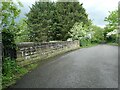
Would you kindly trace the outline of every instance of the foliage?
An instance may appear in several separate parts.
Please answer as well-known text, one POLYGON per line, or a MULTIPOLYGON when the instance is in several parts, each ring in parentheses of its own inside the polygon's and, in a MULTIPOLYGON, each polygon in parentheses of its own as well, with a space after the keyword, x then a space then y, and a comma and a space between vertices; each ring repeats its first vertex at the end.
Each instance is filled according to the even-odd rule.
MULTIPOLYGON (((120 2, 118 2, 118 25, 120 25, 120 2)), ((120 28, 120 27, 119 26, 119 28, 120 28)))
POLYGON ((71 28, 70 33, 71 36, 73 40, 78 40, 85 36, 86 33, 83 27, 83 23, 75 23, 73 27, 71 28))
POLYGON ((30 40, 33 41, 43 41, 41 40, 47 41, 48 37, 47 33, 49 29, 51 29, 52 22, 51 18, 52 19, 54 15, 53 16, 54 12, 53 14, 54 7, 53 3, 45 2, 36 2, 34 6, 33 4, 31 9, 30 7, 30 11, 27 15, 28 17, 28 21, 27 21, 30 31, 30 40))
POLYGON ((93 32, 92 32, 90 28, 89 30, 89 26, 83 24, 82 22, 80 23, 76 22, 78 23, 75 23, 72 29, 71 29, 69 33, 73 40, 79 40, 81 45, 82 46, 86 46, 90 44, 91 44, 91 40, 93 32))
POLYGON ((84 24, 87 23, 88 19, 88 15, 86 14, 85 10, 82 5, 78 2, 55 2, 57 3, 51 2, 36 2, 34 6, 33 4, 31 9, 30 7, 30 11, 27 15, 28 19, 28 25, 30 28, 30 37, 31 41, 42 41, 59 40, 66 40, 70 37, 68 33, 73 26, 75 22, 83 22, 84 24))
POLYGON ((109 45, 116 46, 120 46, 120 44, 118 43, 108 42, 109 45))
POLYGON ((19 78, 21 78, 19 77, 25 74, 37 66, 37 64, 32 64, 27 67, 22 67, 18 66, 15 60, 11 60, 11 58, 9 57, 5 58, 4 57, 4 62, 2 67, 4 70, 4 72, 2 72, 2 82, 3 88, 5 88, 10 85, 16 82, 14 81, 19 78))
POLYGON ((104 29, 95 25, 92 25, 91 28, 93 32, 93 36, 91 42, 94 43, 100 43, 104 42, 104 36, 103 31, 104 33, 104 29))
POLYGON ((118 30, 118 10, 113 10, 115 11, 109 12, 109 16, 105 18, 105 21, 108 22, 108 23, 105 28, 104 34, 105 38, 106 41, 110 42, 114 42, 118 43, 118 39, 117 41, 118 35, 117 34, 119 33, 115 33, 108 36, 108 34, 114 32, 112 31, 118 30))
POLYGON ((108 25, 114 27, 115 29, 118 25, 118 10, 113 10, 115 11, 109 12, 109 16, 107 17, 105 17, 105 21, 108 22, 108 25))
POLYGON ((4 47, 3 48, 3 56, 6 57, 10 57, 13 58, 11 57, 15 58, 14 54, 12 52, 16 47, 14 39, 14 37, 16 33, 17 27, 16 28, 15 18, 19 15, 20 11, 21 10, 17 9, 17 7, 12 1, 10 2, 3 2, 5 1, 1 2, 1 11, 2 15, 1 13, 0 16, 3 18, 0 18, 1 19, 1 23, 2 37, 2 42, 4 47))
POLYGON ((66 40, 70 37, 68 33, 73 26, 76 22, 83 22, 84 24, 87 23, 88 19, 87 15, 84 8, 83 8, 82 4, 81 4, 78 2, 57 2, 56 4, 57 12, 56 16, 58 23, 57 21, 57 25, 62 25, 60 26, 61 30, 60 28, 61 33, 62 37, 61 35, 61 40, 66 40))
MULTIPOLYGON (((17 31, 18 33, 18 28, 16 23, 15 20, 19 15, 20 14, 20 10, 18 9, 16 4, 10 0, 10 2, 6 2, 3 0, 4 1, 0 3, 0 12, 1 10, 0 17, 0 27, 1 27, 0 29, 2 33, 2 38, 3 50, 2 54, 3 52, 2 65, 2 83, 4 88, 4 85, 9 83, 10 82, 14 80, 15 76, 16 73, 20 73, 20 69, 21 70, 19 66, 17 65, 15 60, 16 56, 16 47, 15 40, 14 40, 16 36, 17 31)), ((21 7, 23 5, 18 1, 18 3, 21 7)))
POLYGON ((94 43, 99 43, 104 42, 104 37, 103 33, 104 29, 101 28, 95 25, 94 26, 91 22, 89 25, 85 25, 82 23, 77 23, 79 22, 75 23, 73 27, 70 31, 69 33, 72 39, 75 40, 80 40, 81 47, 82 46, 87 46, 94 43))
POLYGON ((29 32, 28 27, 26 22, 27 20, 28 19, 24 18, 22 19, 17 23, 18 31, 17 33, 16 31, 15 41, 16 43, 23 42, 28 42, 30 40, 29 37, 29 32))
POLYGON ((16 63, 15 60, 11 60, 8 56, 8 58, 4 58, 4 62, 2 66, 2 68, 4 71, 2 73, 2 77, 3 81, 2 79, 3 83, 2 84, 4 85, 9 82, 10 82, 11 80, 12 82, 15 77, 15 73, 18 73, 19 72, 19 68, 16 63))

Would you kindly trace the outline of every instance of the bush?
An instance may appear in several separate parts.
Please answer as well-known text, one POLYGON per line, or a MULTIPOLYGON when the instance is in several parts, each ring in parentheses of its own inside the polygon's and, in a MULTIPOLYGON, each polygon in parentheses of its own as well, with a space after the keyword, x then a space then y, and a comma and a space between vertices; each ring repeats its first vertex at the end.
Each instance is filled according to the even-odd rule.
POLYGON ((2 65, 2 83, 3 87, 6 87, 7 83, 9 85, 11 83, 15 81, 15 79, 16 79, 21 75, 23 75, 29 71, 25 68, 23 68, 17 65, 16 60, 12 60, 9 56, 8 58, 4 58, 4 61, 2 65), (18 77, 18 75, 19 75, 19 76, 18 77))
POLYGON ((11 75, 16 72, 18 68, 16 63, 15 60, 11 60, 8 56, 8 58, 5 58, 3 64, 3 69, 2 67, 3 71, 3 73, 2 71, 3 75, 11 75))
POLYGON ((89 46, 91 43, 92 42, 88 39, 81 39, 80 42, 80 46, 84 46, 82 47, 86 46, 89 46))
POLYGON ((12 59, 9 57, 8 58, 4 58, 4 62, 1 63, 3 63, 2 66, 2 84, 3 88, 7 88, 6 87, 11 85, 16 82, 16 80, 28 72, 33 69, 38 65, 36 64, 32 64, 26 67, 21 67, 17 65, 16 60, 12 59))

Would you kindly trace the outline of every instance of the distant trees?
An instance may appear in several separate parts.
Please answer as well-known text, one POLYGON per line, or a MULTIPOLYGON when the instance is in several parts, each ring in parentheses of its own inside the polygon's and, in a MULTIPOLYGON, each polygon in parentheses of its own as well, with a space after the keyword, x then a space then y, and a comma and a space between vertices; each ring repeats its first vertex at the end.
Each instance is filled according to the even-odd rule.
POLYGON ((95 25, 91 25, 90 27, 93 33, 92 36, 91 42, 96 43, 100 43, 104 42, 104 32, 103 34, 104 30, 104 29, 100 27, 95 25))
POLYGON ((71 36, 68 33, 73 26, 76 22, 83 22, 83 24, 88 24, 88 16, 85 10, 82 5, 78 2, 55 2, 57 3, 51 2, 36 2, 34 6, 33 4, 31 9, 30 7, 30 11, 27 15, 28 19, 28 25, 30 29, 30 40, 33 41, 42 41, 59 40, 66 40, 71 36))

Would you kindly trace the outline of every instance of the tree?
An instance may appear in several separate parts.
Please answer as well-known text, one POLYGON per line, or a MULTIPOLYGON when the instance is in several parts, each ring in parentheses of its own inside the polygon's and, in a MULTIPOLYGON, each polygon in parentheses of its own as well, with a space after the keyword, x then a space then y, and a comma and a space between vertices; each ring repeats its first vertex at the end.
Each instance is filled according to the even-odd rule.
POLYGON ((105 28, 104 35, 106 40, 109 41, 117 41, 118 36, 116 32, 116 35, 115 36, 111 36, 114 34, 111 34, 108 38, 107 34, 108 36, 108 33, 112 32, 117 29, 118 29, 118 10, 115 10, 111 12, 110 11, 108 17, 105 18, 105 21, 108 23, 105 28), (115 39, 112 39, 113 38, 115 39))
MULTIPOLYGON (((17 7, 12 1, 12 0, 10 2, 6 2, 3 0, 3 3, 2 1, 0 5, 1 9, 1 13, 0 15, 1 19, 0 17, 1 21, 1 25, 2 35, 3 51, 3 57, 8 57, 15 58, 16 56, 14 52, 16 51, 14 51, 16 47, 14 39, 14 37, 16 33, 17 27, 16 28, 15 18, 19 15, 20 11, 17 7)), ((21 4, 19 1, 18 3, 21 5, 21 4)))
POLYGON ((89 25, 85 25, 82 23, 78 23, 80 22, 75 23, 73 27, 72 28, 69 33, 72 39, 75 40, 79 40, 81 45, 82 46, 86 46, 93 43, 99 43, 104 42, 104 37, 103 32, 105 30, 93 24, 92 23, 90 19, 89 21, 89 25))
POLYGON ((91 28, 93 32, 92 41, 94 43, 99 43, 104 42, 104 33, 103 35, 104 29, 100 27, 95 25, 91 25, 91 28))
POLYGON ((18 29, 15 36, 15 42, 17 43, 22 42, 26 42, 30 41, 29 36, 29 32, 30 34, 26 21, 27 23, 27 19, 25 18, 21 19, 17 24, 17 27, 18 29))
POLYGON ((27 15, 28 19, 27 23, 28 21, 28 25, 30 29, 30 40, 33 41, 41 41, 39 42, 43 41, 47 41, 52 37, 48 37, 49 35, 49 31, 51 30, 51 26, 53 25, 52 19, 54 18, 54 12, 55 6, 54 8, 54 3, 50 2, 35 2, 35 5, 32 5, 32 8, 30 8, 30 11, 27 15))
POLYGON ((108 22, 109 27, 112 27, 117 28, 118 24, 118 10, 114 10, 116 11, 109 12, 109 16, 107 17, 105 17, 105 21, 108 22))
POLYGON ((81 22, 82 23, 77 22, 77 24, 76 22, 72 28, 69 33, 72 39, 75 40, 79 40, 80 41, 80 45, 83 46, 85 46, 91 44, 91 40, 93 36, 93 32, 91 28, 89 27, 91 26, 85 25, 81 22))
POLYGON ((87 30, 83 27, 83 23, 77 23, 79 22, 75 23, 73 27, 71 28, 70 32, 69 32, 71 37, 72 37, 73 40, 79 40, 85 37, 86 33, 86 31, 84 30, 87 30))
MULTIPOLYGON (((2 55, 3 53, 2 58, 2 86, 4 87, 6 83, 8 86, 8 82, 11 82, 15 76, 15 73, 18 72, 19 72, 18 69, 18 67, 16 63, 16 45, 14 40, 16 35, 16 33, 18 30, 17 26, 16 25, 15 19, 19 16, 20 12, 20 10, 18 9, 16 4, 11 1, 13 0, 8 1, 10 2, 5 2, 7 0, 2 0, 3 2, 0 2, 0 27, 2 34, 2 55)), ((18 3, 21 5, 21 4, 19 1, 18 3)))
POLYGON ((34 41, 41 41, 58 40, 67 40, 70 36, 68 33, 72 27, 73 27, 74 23, 79 22, 84 22, 82 23, 87 24, 88 19, 88 15, 86 14, 85 10, 79 2, 55 2, 57 3, 51 2, 36 2, 32 7, 27 15, 28 19, 28 26, 30 26, 31 40, 34 41))
POLYGON ((62 35, 60 39, 62 40, 66 40, 70 37, 68 33, 73 26, 76 22, 84 22, 82 23, 86 24, 88 20, 88 17, 86 13, 84 8, 82 6, 82 4, 81 4, 76 0, 76 2, 57 2, 56 4, 57 12, 56 17, 57 17, 59 18, 55 18, 58 20, 57 25, 61 25, 60 28, 62 29, 60 29, 62 33, 59 33, 62 35))

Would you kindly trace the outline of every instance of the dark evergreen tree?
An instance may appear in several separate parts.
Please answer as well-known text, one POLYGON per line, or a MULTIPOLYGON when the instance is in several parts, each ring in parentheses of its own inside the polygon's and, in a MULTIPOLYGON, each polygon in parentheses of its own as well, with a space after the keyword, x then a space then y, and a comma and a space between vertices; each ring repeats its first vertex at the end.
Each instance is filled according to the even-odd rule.
POLYGON ((27 15, 28 19, 28 25, 30 29, 30 37, 31 41, 47 41, 52 37, 48 37, 49 35, 49 30, 51 30, 51 26, 53 25, 52 20, 52 19, 54 15, 53 15, 55 7, 54 8, 54 3, 48 2, 36 2, 34 6, 33 4, 31 9, 30 7, 30 11, 27 15))
POLYGON ((88 20, 88 16, 85 11, 85 10, 82 5, 83 4, 81 4, 78 2, 57 2, 56 5, 57 13, 56 17, 58 17, 55 19, 58 19, 57 25, 61 25, 61 33, 62 37, 61 35, 62 39, 61 37, 60 40, 65 40, 70 37, 68 33, 73 26, 76 22, 84 22, 82 23, 87 24, 88 20))
POLYGON ((51 2, 36 2, 34 6, 33 4, 31 9, 30 7, 30 11, 27 15, 28 19, 28 25, 30 28, 30 35, 31 41, 42 41, 59 40, 67 40, 70 36, 68 33, 73 26, 75 22, 84 22, 82 23, 87 24, 88 20, 88 16, 85 11, 85 10, 82 5, 78 2, 55 2, 57 3, 51 2))

